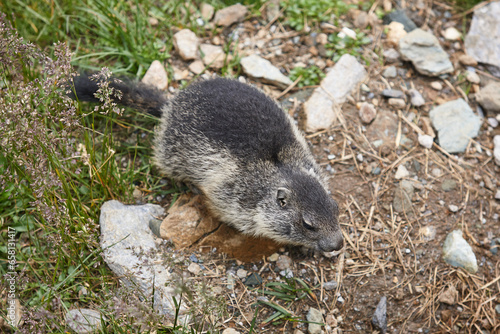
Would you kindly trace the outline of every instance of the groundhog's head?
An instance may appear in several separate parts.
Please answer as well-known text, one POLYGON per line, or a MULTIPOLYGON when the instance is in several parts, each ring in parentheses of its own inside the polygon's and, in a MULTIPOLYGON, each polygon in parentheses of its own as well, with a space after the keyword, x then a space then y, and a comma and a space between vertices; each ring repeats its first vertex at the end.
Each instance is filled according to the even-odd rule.
POLYGON ((285 171, 264 199, 259 203, 257 224, 263 235, 270 237, 280 242, 301 245, 324 252, 330 252, 339 250, 343 248, 343 237, 338 222, 338 216, 339 212, 337 203, 332 199, 318 179, 312 174, 301 171, 285 171))

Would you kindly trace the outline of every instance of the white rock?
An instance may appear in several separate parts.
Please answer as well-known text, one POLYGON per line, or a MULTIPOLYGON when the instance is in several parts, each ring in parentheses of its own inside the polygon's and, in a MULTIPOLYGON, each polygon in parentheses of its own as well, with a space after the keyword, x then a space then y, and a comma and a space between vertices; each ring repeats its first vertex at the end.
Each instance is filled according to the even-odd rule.
POLYGON ((308 332, 311 334, 320 334, 321 332, 321 325, 317 324, 319 323, 324 323, 323 318, 321 311, 311 307, 308 312, 306 318, 309 323, 308 326, 308 332))
POLYGON ((494 128, 498 127, 499 123, 499 122, 496 118, 490 117, 487 119, 488 125, 489 125, 493 128, 494 128))
POLYGON ((467 80, 468 81, 475 84, 479 84, 481 82, 480 78, 477 73, 473 72, 467 72, 466 78, 467 80))
POLYGON ((216 46, 209 44, 201 44, 200 49, 202 56, 203 63, 211 68, 218 69, 222 68, 224 65, 224 61, 226 56, 221 46, 216 46))
POLYGON ((184 29, 174 34, 173 39, 174 46, 184 60, 190 60, 198 58, 198 54, 199 40, 195 33, 188 29, 184 29))
POLYGON ((240 21, 244 18, 248 11, 246 7, 238 3, 234 5, 224 8, 216 12, 214 20, 215 24, 222 26, 229 26, 236 22, 240 21))
POLYGON ((463 239, 461 230, 456 230, 447 235, 443 247, 443 260, 452 266, 459 267, 463 268, 471 273, 476 273, 478 269, 477 262, 475 255, 470 245, 463 239))
POLYGON ((259 56, 254 54, 255 55, 248 56, 241 59, 240 63, 244 72, 249 76, 256 79, 263 81, 263 82, 272 84, 282 88, 286 88, 293 83, 288 77, 281 73, 278 68, 271 64, 271 62, 259 56))
POLYGON ((418 137, 419 144, 426 148, 431 149, 434 141, 434 140, 431 136, 427 135, 423 135, 419 134, 418 137))
POLYGON ((454 213, 456 213, 459 209, 459 207, 455 205, 449 205, 449 210, 454 213))
POLYGON ((388 25, 388 28, 387 39, 389 43, 395 46, 399 44, 400 39, 407 35, 407 33, 404 28, 404 24, 394 21, 388 25))
POLYGON ((367 74, 363 66, 351 55, 345 53, 339 60, 322 81, 319 87, 315 89, 311 97, 304 103, 304 108, 306 116, 306 132, 313 132, 328 128, 334 123, 337 117, 334 108, 338 108, 339 112, 341 104, 345 102, 348 94, 364 80, 367 74))
POLYGON ((172 66, 172 67, 174 74, 174 80, 177 81, 183 80, 187 78, 189 75, 189 70, 182 70, 174 66, 172 66))
POLYGON ((213 16, 215 11, 213 6, 207 3, 202 3, 200 9, 201 14, 202 18, 206 21, 210 21, 211 20, 213 16))
POLYGON ((500 82, 492 81, 482 88, 480 90, 476 95, 476 99, 479 104, 490 113, 496 114, 500 114, 500 82))
POLYGON ((345 27, 344 26, 341 30, 344 34, 352 39, 356 40, 357 39, 356 32, 353 30, 349 28, 345 27))
POLYGON ((101 326, 101 317, 105 320, 107 319, 99 312, 94 310, 82 308, 83 309, 76 309, 70 310, 66 313, 65 317, 66 323, 72 330, 79 334, 89 333, 93 333, 99 330, 101 326))
POLYGON ((401 179, 409 177, 410 173, 409 172, 403 164, 399 165, 395 175, 396 180, 397 179, 401 179))
POLYGON ((246 278, 247 274, 247 271, 243 269, 241 269, 241 268, 237 270, 236 275, 241 279, 246 278))
POLYGON ((202 61, 198 60, 196 60, 188 66, 189 70, 193 73, 198 75, 202 73, 205 69, 205 66, 202 61))
POLYGON ((430 86, 435 90, 439 91, 443 89, 443 86, 441 82, 437 81, 432 81, 434 82, 431 82, 430 86))
POLYGON ((443 36, 446 40, 453 41, 460 40, 462 35, 457 29, 453 27, 449 27, 449 28, 442 32, 443 36))
POLYGON ((361 105, 359 112, 359 115, 361 120, 364 124, 368 124, 372 122, 375 118, 377 114, 377 112, 376 108, 372 104, 365 102, 361 105))
POLYGON ((500 200, 500 189, 498 190, 497 191, 495 195, 495 199, 500 200))
POLYGON ((423 97, 418 90, 414 89, 410 89, 409 92, 411 99, 411 104, 416 107, 419 107, 424 105, 425 103, 425 101, 423 97))
POLYGON ((221 333, 224 334, 239 334, 241 333, 233 328, 227 328, 221 333))
POLYGON ((187 270, 191 273, 195 275, 198 275, 200 273, 201 269, 200 265, 196 263, 192 262, 191 262, 188 267, 187 270))
POLYGON ((156 60, 152 62, 152 63, 144 76, 142 80, 143 83, 153 86, 161 90, 164 90, 168 88, 168 76, 165 68, 160 61, 156 60))
POLYGON ((500 135, 496 135, 495 137, 494 135, 494 153, 495 163, 500 166, 500 135))

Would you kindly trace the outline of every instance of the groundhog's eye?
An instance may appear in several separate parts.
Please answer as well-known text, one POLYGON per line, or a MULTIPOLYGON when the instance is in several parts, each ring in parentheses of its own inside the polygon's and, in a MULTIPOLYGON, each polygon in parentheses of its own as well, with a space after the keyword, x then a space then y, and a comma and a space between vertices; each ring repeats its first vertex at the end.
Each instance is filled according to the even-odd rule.
POLYGON ((307 229, 308 230, 314 231, 315 229, 311 224, 304 219, 302 219, 302 221, 303 227, 307 229))

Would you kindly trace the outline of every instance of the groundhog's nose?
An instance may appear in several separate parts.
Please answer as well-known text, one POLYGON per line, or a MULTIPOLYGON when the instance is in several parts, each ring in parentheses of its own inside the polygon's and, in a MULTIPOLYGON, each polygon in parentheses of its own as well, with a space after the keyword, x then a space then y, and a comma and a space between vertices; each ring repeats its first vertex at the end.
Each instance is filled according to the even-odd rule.
POLYGON ((326 252, 338 251, 339 250, 343 248, 344 244, 342 233, 339 232, 332 237, 328 238, 324 238, 320 240, 318 244, 321 251, 326 252))

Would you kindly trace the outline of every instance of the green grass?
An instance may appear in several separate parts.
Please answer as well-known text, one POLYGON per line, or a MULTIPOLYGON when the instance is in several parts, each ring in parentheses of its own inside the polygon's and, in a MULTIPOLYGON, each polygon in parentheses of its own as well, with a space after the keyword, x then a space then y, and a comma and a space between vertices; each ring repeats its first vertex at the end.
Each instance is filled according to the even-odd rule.
POLYGON ((298 84, 298 88, 299 87, 318 85, 325 76, 324 72, 318 67, 314 65, 306 68, 300 67, 296 67, 291 70, 289 76, 292 81, 296 80, 300 77, 298 84))

